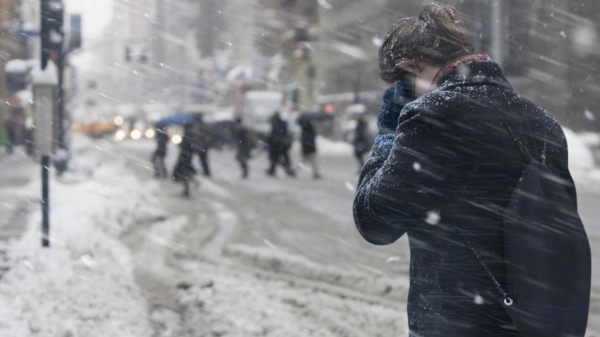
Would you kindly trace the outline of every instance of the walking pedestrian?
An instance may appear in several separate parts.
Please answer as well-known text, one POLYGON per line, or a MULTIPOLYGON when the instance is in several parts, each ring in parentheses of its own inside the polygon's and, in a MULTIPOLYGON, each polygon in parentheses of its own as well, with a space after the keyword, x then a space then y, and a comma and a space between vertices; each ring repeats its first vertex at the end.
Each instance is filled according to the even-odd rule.
POLYGON ((190 197, 190 184, 196 188, 199 186, 199 182, 195 178, 196 170, 193 165, 193 157, 196 150, 194 144, 196 135, 194 131, 194 127, 190 125, 186 125, 184 128, 184 135, 180 144, 180 153, 173 175, 174 180, 183 183, 184 187, 183 195, 186 197, 190 197))
POLYGON ((356 120, 357 124, 354 133, 353 145, 354 147, 354 153, 359 165, 359 170, 361 170, 364 165, 364 156, 368 153, 371 143, 369 140, 368 129, 368 125, 363 116, 359 115, 356 120))
POLYGON ((302 116, 299 120, 299 124, 301 129, 301 141, 302 153, 304 161, 310 163, 314 179, 320 179, 321 177, 319 170, 317 159, 316 131, 312 121, 308 118, 302 118, 302 116))
POLYGON ((410 287, 407 307, 410 336, 525 336, 516 326, 507 309, 514 304, 498 291, 506 286, 508 264, 504 261, 503 213, 512 197, 514 187, 531 161, 522 154, 526 151, 537 161, 543 161, 555 176, 549 178, 565 187, 570 203, 576 205, 575 187, 568 169, 567 143, 561 127, 549 113, 525 99, 513 90, 499 66, 486 55, 473 55, 473 48, 465 26, 454 7, 443 4, 433 3, 424 6, 419 16, 402 19, 395 24, 385 39, 379 53, 381 78, 394 86, 385 91, 378 121, 379 134, 361 174, 354 203, 354 219, 360 234, 368 241, 377 245, 391 244, 406 233, 411 244, 410 287), (520 141, 521 149, 507 130, 511 131, 520 141))
POLYGON ((155 174, 153 175, 157 178, 167 178, 167 170, 164 161, 167 154, 167 146, 169 139, 169 137, 166 126, 156 127, 156 134, 157 148, 154 152, 152 158, 152 162, 154 166, 155 174))
POLYGON ((211 176, 211 172, 209 162, 209 150, 212 146, 214 142, 215 138, 214 133, 212 127, 208 124, 204 122, 203 116, 200 114, 196 116, 197 125, 196 126, 196 134, 195 145, 197 153, 199 157, 204 176, 209 177, 211 176))
POLYGON ((268 138, 269 154, 271 165, 267 172, 268 175, 275 176, 276 172, 276 166, 281 165, 283 166, 287 175, 291 177, 295 177, 295 172, 292 168, 291 161, 288 154, 292 144, 292 139, 289 133, 287 123, 280 117, 279 113, 275 113, 270 119, 271 127, 271 131, 268 138))
POLYGON ((6 134, 7 135, 6 140, 6 149, 8 154, 12 154, 13 152, 13 148, 15 144, 17 139, 16 134, 16 127, 17 129, 16 123, 12 117, 8 119, 7 119, 4 126, 5 126, 6 134))
POLYGON ((236 154, 236 159, 239 163, 242 170, 242 178, 246 180, 249 176, 249 169, 248 162, 251 157, 251 151, 253 147, 252 139, 249 130, 245 127, 241 118, 236 118, 235 123, 236 154))

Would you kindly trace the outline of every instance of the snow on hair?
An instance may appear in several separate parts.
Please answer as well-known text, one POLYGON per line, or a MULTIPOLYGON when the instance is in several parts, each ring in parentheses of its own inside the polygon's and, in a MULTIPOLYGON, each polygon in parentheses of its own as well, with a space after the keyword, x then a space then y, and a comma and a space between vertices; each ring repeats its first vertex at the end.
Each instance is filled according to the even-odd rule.
POLYGON ((411 68, 415 61, 433 65, 443 65, 459 57, 473 53, 473 46, 468 36, 467 28, 460 18, 456 9, 452 6, 440 3, 431 3, 424 6, 419 16, 400 19, 392 28, 386 37, 379 52, 379 59, 380 75, 383 80, 390 83, 397 81, 411 68))

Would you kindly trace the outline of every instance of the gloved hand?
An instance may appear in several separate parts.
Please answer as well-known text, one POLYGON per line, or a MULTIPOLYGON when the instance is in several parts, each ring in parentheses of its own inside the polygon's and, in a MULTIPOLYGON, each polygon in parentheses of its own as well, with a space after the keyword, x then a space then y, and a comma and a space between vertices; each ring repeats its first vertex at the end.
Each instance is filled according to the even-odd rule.
POLYGON ((395 87, 389 88, 385 91, 383 98, 383 103, 378 118, 378 125, 379 133, 382 134, 395 133, 397 128, 400 114, 404 106, 413 100, 413 95, 409 86, 408 86, 402 81, 397 81, 395 87))

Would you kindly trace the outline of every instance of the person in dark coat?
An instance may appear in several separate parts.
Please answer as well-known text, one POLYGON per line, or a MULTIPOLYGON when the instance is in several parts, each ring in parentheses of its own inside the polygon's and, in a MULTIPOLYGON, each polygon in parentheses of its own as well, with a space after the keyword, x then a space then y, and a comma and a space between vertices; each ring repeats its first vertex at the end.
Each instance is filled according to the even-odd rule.
POLYGON ((268 175, 275 176, 276 172, 276 166, 281 165, 283 166, 288 176, 295 177, 295 172, 292 168, 291 161, 288 154, 292 144, 292 138, 288 131, 287 123, 280 117, 279 113, 275 113, 270 119, 271 127, 271 131, 268 138, 269 154, 271 165, 267 172, 268 175))
POLYGON ((364 167, 364 156, 368 153, 371 143, 369 140, 368 129, 368 125, 363 116, 357 116, 357 124, 354 133, 354 137, 353 141, 354 151, 355 156, 358 161, 360 168, 364 167))
POLYGON ((467 237, 502 286, 507 282, 503 255, 503 211, 524 168, 529 164, 502 125, 494 110, 498 112, 534 158, 542 159, 562 181, 576 205, 575 189, 568 167, 567 143, 560 125, 547 111, 533 104, 514 91, 498 65, 485 55, 472 55, 473 50, 464 25, 453 7, 440 4, 430 4, 425 6, 420 16, 400 20, 386 38, 380 52, 381 78, 396 85, 385 92, 378 123, 380 133, 361 174, 354 202, 354 220, 360 234, 369 242, 378 245, 391 244, 407 233, 410 245, 410 287, 407 306, 410 336, 460 336, 479 337, 522 336, 501 304, 502 296, 462 237, 467 237))
POLYGON ((13 117, 10 118, 5 121, 5 127, 7 138, 6 147, 8 155, 13 153, 13 147, 15 146, 17 139, 17 124, 13 117))
POLYGON ((209 177, 211 174, 209 162, 209 150, 212 146, 215 138, 212 128, 209 124, 205 123, 202 115, 197 115, 196 118, 197 122, 196 129, 196 134, 195 145, 197 153, 199 157, 204 176, 209 177))
POLYGON ((299 122, 301 133, 300 137, 301 143, 303 160, 311 164, 314 179, 320 179, 321 177, 319 170, 317 159, 317 151, 316 138, 317 134, 314 126, 312 121, 307 117, 301 118, 300 117, 299 122))
POLYGON ((156 128, 156 134, 157 148, 153 154, 152 159, 155 171, 155 177, 167 178, 167 170, 165 165, 164 160, 167 154, 167 145, 169 140, 169 136, 167 132, 167 128, 163 126, 163 127, 156 128))
POLYGON ((190 125, 186 125, 184 131, 184 135, 180 144, 180 151, 179 158, 173 173, 173 177, 175 181, 183 182, 184 187, 183 196, 190 197, 190 184, 194 185, 196 189, 199 185, 198 181, 195 178, 196 170, 193 165, 193 156, 196 151, 195 146, 195 141, 196 135, 194 131, 194 127, 190 125))
POLYGON ((241 118, 237 118, 235 122, 235 127, 236 149, 236 159, 239 163, 242 170, 242 178, 247 179, 249 175, 249 169, 248 162, 251 157, 252 143, 252 139, 249 130, 245 127, 241 118))

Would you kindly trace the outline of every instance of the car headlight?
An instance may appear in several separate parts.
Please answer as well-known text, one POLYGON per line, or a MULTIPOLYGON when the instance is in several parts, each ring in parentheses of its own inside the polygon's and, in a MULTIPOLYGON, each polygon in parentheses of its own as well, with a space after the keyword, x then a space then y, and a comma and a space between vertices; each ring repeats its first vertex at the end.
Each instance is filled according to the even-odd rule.
POLYGON ((174 144, 180 144, 182 141, 183 140, 181 136, 179 135, 174 135, 171 139, 174 144))
POLYGON ((137 130, 133 130, 130 135, 133 140, 137 140, 141 138, 141 131, 137 130))
POLYGON ((115 136, 115 140, 118 141, 122 141, 125 137, 126 135, 124 131, 122 130, 120 130, 116 132, 115 136))
POLYGON ((149 139, 150 139, 155 137, 155 130, 153 129, 147 129, 145 132, 145 137, 149 139))
POLYGON ((118 116, 114 118, 114 124, 118 126, 122 125, 124 121, 123 117, 119 116, 118 116))

